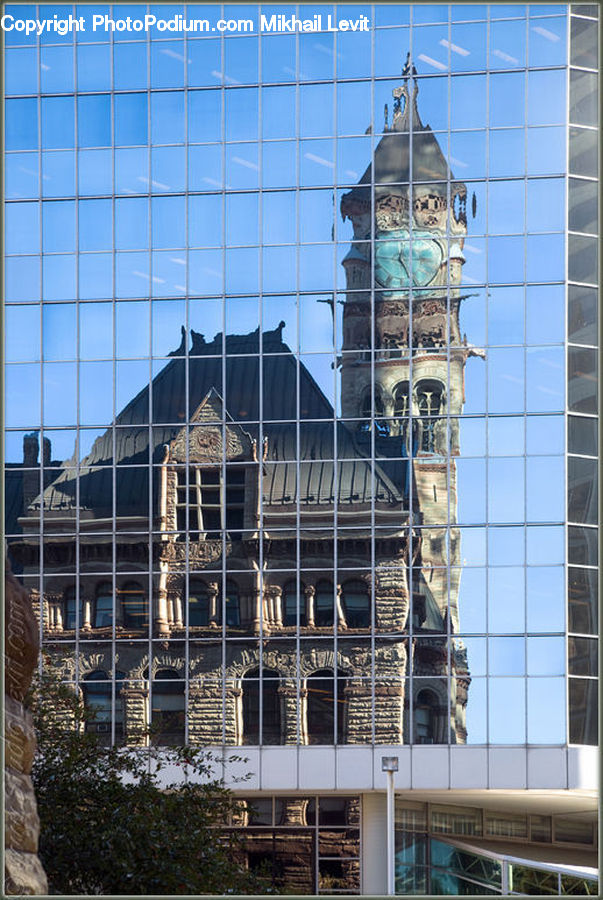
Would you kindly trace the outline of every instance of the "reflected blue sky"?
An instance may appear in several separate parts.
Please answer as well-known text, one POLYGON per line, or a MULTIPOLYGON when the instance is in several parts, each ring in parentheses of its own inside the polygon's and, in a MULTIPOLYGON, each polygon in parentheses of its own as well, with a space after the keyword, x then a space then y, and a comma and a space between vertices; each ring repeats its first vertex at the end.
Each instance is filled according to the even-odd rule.
MULTIPOLYGON (((264 35, 145 40, 133 33, 105 43, 105 33, 35 39, 6 33, 6 300, 7 352, 6 397, 7 460, 21 460, 23 433, 46 427, 57 460, 73 456, 78 424, 80 459, 131 398, 148 383, 179 344, 182 324, 206 335, 274 329, 284 319, 283 338, 340 414, 339 372, 345 278, 342 264, 353 230, 339 215, 341 196, 360 180, 383 133, 385 103, 392 116, 392 92, 410 46, 419 75, 419 105, 423 122, 430 125, 454 175, 475 199, 464 249, 461 333, 486 356, 467 360, 457 491, 463 567, 459 599, 461 633, 504 635, 564 629, 564 437, 565 379, 564 336, 566 21, 563 6, 491 6, 454 6, 415 6, 409 6, 377 5, 369 34, 264 35)), ((546 704, 564 709, 563 644, 558 636, 467 638, 471 684, 467 731, 472 742, 562 741, 562 720, 543 713, 546 704)), ((256 7, 225 7, 225 16, 258 18, 256 7)), ((151 7, 156 15, 186 14, 185 6, 151 7)), ((35 6, 5 7, 8 13, 35 17, 35 6)), ((119 6, 119 16, 139 15, 143 6, 119 6)), ((77 8, 87 19, 110 6, 77 8)), ((307 8, 306 14, 333 12, 327 5, 307 8)), ((52 13, 68 15, 72 8, 52 6, 52 13)))

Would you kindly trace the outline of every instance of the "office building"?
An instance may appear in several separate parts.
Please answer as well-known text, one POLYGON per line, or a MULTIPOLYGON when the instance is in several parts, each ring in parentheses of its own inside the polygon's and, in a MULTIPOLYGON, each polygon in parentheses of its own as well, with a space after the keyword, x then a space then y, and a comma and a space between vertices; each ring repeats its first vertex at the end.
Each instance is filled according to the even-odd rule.
MULTIPOLYGON (((60 8, 89 18, 86 30, 35 37, 6 32, 7 537, 11 559, 38 612, 45 660, 96 712, 90 725, 107 743, 192 745, 222 750, 226 782, 255 807, 231 826, 245 829, 248 866, 270 865, 275 891, 382 894, 387 890, 385 758, 395 758, 395 889, 397 893, 595 893, 597 726, 597 20, 596 5, 449 5, 371 6, 368 31, 259 32, 272 7, 202 7, 208 16, 240 23, 232 32, 92 31, 90 7, 60 8)), ((196 18, 201 7, 137 7, 126 14, 196 18)), ((355 7, 312 8, 312 14, 342 16, 355 7)))

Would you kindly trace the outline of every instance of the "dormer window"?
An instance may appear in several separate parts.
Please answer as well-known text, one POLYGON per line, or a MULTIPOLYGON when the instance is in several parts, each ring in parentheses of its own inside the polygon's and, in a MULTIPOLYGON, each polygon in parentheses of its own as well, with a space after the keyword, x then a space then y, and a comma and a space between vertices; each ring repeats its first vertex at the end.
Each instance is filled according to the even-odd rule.
POLYGON ((221 468, 215 467, 191 467, 177 471, 177 485, 176 512, 178 539, 185 540, 188 533, 192 540, 208 539, 219 540, 222 532, 226 531, 229 538, 233 540, 240 540, 244 522, 245 490, 245 467, 229 466, 226 471, 226 482, 225 491, 221 468))

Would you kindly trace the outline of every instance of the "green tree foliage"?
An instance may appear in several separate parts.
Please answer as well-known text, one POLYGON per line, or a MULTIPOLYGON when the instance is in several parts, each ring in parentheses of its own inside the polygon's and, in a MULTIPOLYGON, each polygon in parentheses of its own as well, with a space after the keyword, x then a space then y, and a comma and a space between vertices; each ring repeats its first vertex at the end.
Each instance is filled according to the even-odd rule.
POLYGON ((38 749, 32 773, 41 825, 39 852, 53 894, 120 894, 133 895, 172 894, 257 894, 266 892, 266 881, 245 869, 238 833, 223 827, 240 810, 233 795, 211 774, 215 758, 194 748, 109 748, 101 745, 97 735, 86 731, 84 726, 89 714, 71 689, 46 678, 31 691, 30 700, 38 736, 38 749), (190 777, 166 785, 164 777, 167 767, 176 766, 190 777))

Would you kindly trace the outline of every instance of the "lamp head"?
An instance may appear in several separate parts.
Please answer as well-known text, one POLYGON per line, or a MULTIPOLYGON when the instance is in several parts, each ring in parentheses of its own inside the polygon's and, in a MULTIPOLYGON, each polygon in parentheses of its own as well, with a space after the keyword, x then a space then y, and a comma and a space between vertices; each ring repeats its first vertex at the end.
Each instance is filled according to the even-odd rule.
POLYGON ((382 766, 382 771, 389 772, 397 772, 399 767, 399 758, 396 756, 383 756, 381 760, 382 766))

